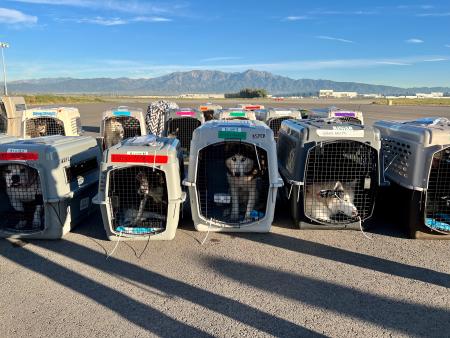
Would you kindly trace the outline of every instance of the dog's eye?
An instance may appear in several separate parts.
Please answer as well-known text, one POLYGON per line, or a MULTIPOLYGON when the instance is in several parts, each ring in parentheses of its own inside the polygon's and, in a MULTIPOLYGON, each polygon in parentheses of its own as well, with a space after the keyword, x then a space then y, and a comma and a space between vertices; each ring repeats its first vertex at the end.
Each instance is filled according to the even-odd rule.
POLYGON ((246 158, 244 156, 241 160, 241 162, 245 162, 246 160, 246 158))
POLYGON ((5 170, 6 175, 7 174, 11 174, 11 170, 5 170))
POLYGON ((237 160, 236 157, 233 157, 232 160, 233 161, 235 162, 237 160))

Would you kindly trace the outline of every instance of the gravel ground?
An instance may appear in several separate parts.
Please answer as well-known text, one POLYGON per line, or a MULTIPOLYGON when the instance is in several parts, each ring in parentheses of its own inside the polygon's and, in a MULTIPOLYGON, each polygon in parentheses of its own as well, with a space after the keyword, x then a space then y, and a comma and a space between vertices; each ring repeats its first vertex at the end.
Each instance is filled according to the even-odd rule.
MULTIPOLYGON (((360 231, 319 231, 295 229, 290 223, 287 210, 279 204, 271 234, 244 234, 240 235, 211 233, 204 245, 200 244, 207 234, 195 232, 186 214, 174 240, 167 242, 119 242, 113 256, 107 258, 117 244, 106 240, 100 216, 95 214, 60 241, 0 241, 0 337, 123 336, 145 337, 154 335, 175 337, 194 336, 335 336, 387 337, 392 336, 449 337, 450 301, 450 242, 410 240, 405 238, 402 231, 388 221, 389 217, 378 209, 369 241, 360 231)), ((394 119, 441 115, 450 117, 450 107, 392 107, 368 105, 363 107, 368 122, 382 118, 394 119)), ((86 105, 80 106, 84 124, 94 133, 98 126, 102 110, 112 104, 86 105)), ((349 109, 355 106, 340 105, 349 109)))

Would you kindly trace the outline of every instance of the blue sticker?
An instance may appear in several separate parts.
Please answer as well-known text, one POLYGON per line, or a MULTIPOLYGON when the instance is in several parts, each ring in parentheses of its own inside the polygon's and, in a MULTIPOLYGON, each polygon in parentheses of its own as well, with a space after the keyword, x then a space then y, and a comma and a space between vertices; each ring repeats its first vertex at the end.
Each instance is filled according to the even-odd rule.
POLYGON ((31 115, 41 117, 45 116, 56 117, 56 112, 48 112, 42 111, 44 112, 33 112, 33 114, 31 115))
POLYGON ((130 116, 131 114, 131 112, 129 111, 114 111, 113 114, 115 116, 130 116))

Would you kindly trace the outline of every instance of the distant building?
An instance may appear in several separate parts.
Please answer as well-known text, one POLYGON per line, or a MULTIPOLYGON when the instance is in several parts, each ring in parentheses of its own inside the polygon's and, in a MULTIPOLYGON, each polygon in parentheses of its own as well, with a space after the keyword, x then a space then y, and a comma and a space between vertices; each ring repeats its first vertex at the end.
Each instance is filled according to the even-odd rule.
POLYGON ((421 93, 416 93, 417 98, 440 98, 444 97, 444 93, 442 92, 433 92, 429 94, 421 93))
POLYGON ((324 90, 320 90, 319 93, 319 98, 355 98, 359 95, 358 94, 357 92, 336 92, 333 90, 326 89, 324 90))

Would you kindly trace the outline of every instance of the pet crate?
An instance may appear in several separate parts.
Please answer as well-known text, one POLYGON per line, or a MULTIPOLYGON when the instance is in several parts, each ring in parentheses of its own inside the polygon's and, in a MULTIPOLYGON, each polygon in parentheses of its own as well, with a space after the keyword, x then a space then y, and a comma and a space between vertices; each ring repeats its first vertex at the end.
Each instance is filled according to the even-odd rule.
POLYGON ((243 110, 252 111, 261 110, 265 108, 263 105, 257 104, 239 104, 238 107, 243 110))
POLYGON ((197 110, 191 109, 185 109, 180 109, 169 110, 165 119, 165 123, 164 136, 172 138, 177 138, 180 142, 180 144, 183 154, 186 158, 189 156, 190 148, 191 141, 194 130, 204 123, 205 121, 203 113, 197 110))
POLYGON ((91 137, 77 137, 50 136, 21 141, 0 145, 0 237, 54 239, 60 238, 69 231, 86 216, 92 211, 91 201, 97 189, 101 152, 95 139, 91 137))
POLYGON ((257 120, 255 111, 236 109, 230 108, 232 109, 227 109, 219 111, 216 116, 218 120, 257 120))
POLYGON ((128 138, 147 135, 147 128, 143 111, 141 109, 131 108, 124 106, 120 106, 117 108, 108 110, 103 112, 100 133, 103 139, 103 144, 105 150, 115 145, 128 138))
POLYGON ((271 128, 274 133, 274 136, 277 141, 278 135, 281 124, 284 120, 291 119, 301 119, 301 112, 297 110, 284 109, 276 108, 272 108, 267 110, 261 110, 259 113, 259 119, 263 121, 271 128))
POLYGON ((380 140, 379 131, 370 127, 346 123, 328 119, 316 119, 314 120, 287 120, 283 122, 280 131, 277 146, 280 173, 285 183, 285 194, 291 206, 291 212, 294 223, 301 228, 338 229, 360 229, 361 223, 369 219, 373 213, 378 186, 384 182, 380 165, 380 140))
POLYGON ((185 200, 186 196, 181 187, 181 182, 184 174, 179 140, 172 138, 160 138, 153 135, 149 135, 129 139, 108 149, 104 154, 100 177, 99 192, 93 203, 100 204, 104 226, 109 240, 129 239, 134 240, 170 240, 174 238, 178 224, 181 205, 185 200))
POLYGON ((332 118, 337 119, 343 122, 346 122, 358 124, 364 124, 363 113, 359 111, 346 111, 340 110, 330 109, 328 115, 329 118, 332 118))
POLYGON ((199 109, 203 114, 206 122, 214 119, 214 116, 216 112, 223 109, 222 106, 209 103, 202 105, 199 108, 199 109))
POLYGON ((22 120, 22 115, 24 110, 26 110, 26 105, 25 101, 23 97, 18 97, 4 96, 0 98, 0 133, 4 133, 16 137, 22 137, 23 133, 22 120))
POLYGON ((450 120, 443 118, 427 118, 406 122, 400 122, 380 121, 375 123, 376 127, 380 129, 382 140, 382 151, 386 169, 385 177, 391 182, 386 198, 389 206, 395 206, 395 211, 401 224, 408 230, 410 237, 415 238, 435 238, 450 239, 450 120))
POLYGON ((18 138, 17 137, 11 136, 4 134, 0 134, 0 144, 7 143, 11 143, 18 140, 18 138))
POLYGON ((278 172, 276 154, 276 148, 272 130, 261 121, 209 121, 195 131, 191 145, 191 151, 188 174, 188 178, 184 181, 184 185, 189 187, 189 192, 192 216, 195 227, 198 231, 259 232, 269 232, 272 223, 278 188, 283 184, 278 172))
POLYGON ((79 112, 77 108, 63 107, 58 108, 34 108, 23 111, 23 115, 22 120, 24 133, 23 137, 27 139, 31 138, 58 135, 67 136, 77 136, 81 135, 81 121, 79 112))

